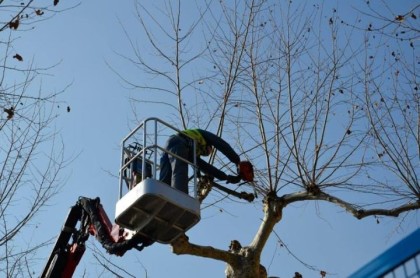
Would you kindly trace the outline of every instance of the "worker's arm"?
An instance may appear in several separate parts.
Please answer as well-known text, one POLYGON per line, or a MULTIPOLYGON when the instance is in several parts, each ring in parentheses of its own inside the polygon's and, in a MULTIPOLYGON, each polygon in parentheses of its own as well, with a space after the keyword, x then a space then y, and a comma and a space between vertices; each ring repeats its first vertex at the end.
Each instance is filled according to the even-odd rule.
POLYGON ((224 154, 229 160, 237 165, 238 165, 240 161, 240 157, 239 156, 228 143, 218 136, 212 133, 205 130, 200 130, 200 132, 206 141, 208 145, 211 145, 218 150, 224 154))
MULTIPOLYGON (((223 172, 212 165, 206 162, 200 158, 197 158, 197 163, 199 170, 212 177, 214 177, 220 180, 227 180, 232 182, 233 183, 237 183, 232 181, 233 176, 228 175, 223 172)), ((239 182, 239 181, 240 180, 236 181, 239 182)))

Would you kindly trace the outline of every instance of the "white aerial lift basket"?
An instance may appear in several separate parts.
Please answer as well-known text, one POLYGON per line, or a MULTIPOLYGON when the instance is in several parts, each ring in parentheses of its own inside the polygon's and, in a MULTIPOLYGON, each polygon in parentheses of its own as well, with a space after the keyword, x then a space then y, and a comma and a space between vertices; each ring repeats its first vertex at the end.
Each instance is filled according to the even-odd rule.
MULTIPOLYGON (((171 187, 155 178, 157 172, 160 167, 157 163, 157 153, 168 152, 159 146, 157 133, 158 129, 158 124, 163 125, 167 132, 170 130, 172 134, 180 131, 155 118, 149 118, 144 121, 123 140, 122 165, 120 172, 120 189, 119 199, 116 205, 116 215, 115 222, 122 227, 136 233, 158 242, 163 243, 170 243, 195 225, 200 219, 200 203, 197 198, 196 189, 196 170, 194 170, 194 197, 188 194, 171 187), (137 141, 136 137, 140 133, 143 142, 142 147, 137 147, 133 152, 133 147, 129 152, 127 143, 131 140, 137 141), (146 127, 149 122, 154 123, 153 133, 146 133, 146 127), (127 183, 128 192, 123 195, 123 183, 127 183)), ((195 169, 195 162, 187 162, 195 169)), ((161 126, 158 133, 163 134, 161 126)))
POLYGON ((149 178, 142 181, 119 200, 116 205, 116 223, 123 227, 141 234, 162 243, 169 243, 185 232, 197 223, 200 219, 200 205, 198 200, 155 179, 149 178))

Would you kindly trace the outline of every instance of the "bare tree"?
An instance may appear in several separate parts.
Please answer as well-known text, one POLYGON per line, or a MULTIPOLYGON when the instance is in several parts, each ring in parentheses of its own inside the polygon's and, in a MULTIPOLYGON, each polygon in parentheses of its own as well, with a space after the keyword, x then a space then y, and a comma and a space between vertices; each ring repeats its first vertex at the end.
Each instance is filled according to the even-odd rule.
POLYGON ((370 136, 373 148, 372 153, 376 156, 384 170, 392 176, 391 180, 376 176, 369 176, 376 184, 380 185, 387 194, 389 199, 395 200, 403 207, 413 205, 419 202, 420 190, 419 180, 420 176, 420 115, 419 75, 418 70, 419 58, 416 51, 418 37, 420 33, 417 17, 420 9, 420 5, 415 6, 403 14, 396 14, 390 11, 385 15, 380 16, 368 5, 370 9, 369 17, 377 19, 375 28, 370 22, 365 38, 365 44, 370 54, 366 54, 361 64, 365 77, 363 81, 364 91, 364 103, 371 128, 370 136))
POLYGON ((41 87, 40 76, 51 68, 42 68, 34 66, 15 45, 18 36, 24 37, 25 31, 30 31, 29 27, 38 21, 48 19, 54 14, 53 6, 57 5, 58 1, 38 4, 38 1, 0 1, 0 12, 3 22, 0 23, 0 51, 2 52, 0 70, 0 192, 0 272, 3 277, 15 277, 30 276, 33 265, 34 254, 38 248, 46 244, 28 242, 24 246, 22 238, 24 231, 35 228, 30 225, 33 219, 55 194, 62 183, 58 176, 65 165, 63 154, 63 147, 56 137, 57 133, 53 123, 57 116, 58 95, 62 92, 45 92, 41 87))
MULTIPOLYGON (((246 244, 235 241, 225 250, 190 243, 186 236, 173 243, 173 252, 220 260, 227 264, 226 277, 268 277, 265 269, 260 263, 261 255, 282 216, 284 208, 295 202, 325 201, 340 207, 358 219, 370 216, 399 216, 420 208, 419 171, 419 131, 418 58, 414 51, 418 47, 418 5, 401 15, 382 15, 368 2, 359 2, 370 7, 370 13, 359 11, 357 20, 349 21, 337 8, 308 3, 250 0, 232 2, 208 1, 204 7, 197 7, 198 13, 197 21, 182 21, 182 3, 166 2, 164 13, 170 20, 167 26, 151 11, 138 4, 140 25, 147 36, 149 47, 140 48, 128 33, 135 56, 124 56, 144 74, 153 77, 136 84, 120 75, 126 82, 143 94, 135 99, 172 107, 183 128, 193 124, 216 129, 219 136, 227 134, 237 137, 236 144, 242 151, 241 156, 253 162, 256 168, 257 179, 253 189, 262 197, 263 214, 259 229, 250 243, 246 244), (163 60, 159 65, 148 61, 147 49, 163 60), (401 32, 408 30, 411 34, 401 39, 401 32), (203 38, 199 42, 195 40, 200 29, 203 38), (163 98, 166 93, 172 98, 163 98)), ((213 162, 223 168, 216 156, 213 162)))

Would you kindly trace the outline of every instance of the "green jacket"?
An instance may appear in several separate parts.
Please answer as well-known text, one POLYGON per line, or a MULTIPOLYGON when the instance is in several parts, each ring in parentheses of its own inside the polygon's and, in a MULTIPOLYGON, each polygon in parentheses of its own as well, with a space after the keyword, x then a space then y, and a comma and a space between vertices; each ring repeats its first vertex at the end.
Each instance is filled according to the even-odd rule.
MULTIPOLYGON (((197 165, 200 170, 207 174, 220 180, 227 180, 227 175, 223 172, 212 165, 199 158, 199 155, 203 154, 206 147, 208 145, 212 146, 216 149, 222 153, 233 163, 238 165, 240 161, 240 157, 239 156, 228 143, 218 136, 208 131, 200 129, 188 129, 183 131, 187 136, 195 140, 197 144, 196 148, 197 152, 197 165)), ((189 158, 192 159, 192 157, 189 158)))

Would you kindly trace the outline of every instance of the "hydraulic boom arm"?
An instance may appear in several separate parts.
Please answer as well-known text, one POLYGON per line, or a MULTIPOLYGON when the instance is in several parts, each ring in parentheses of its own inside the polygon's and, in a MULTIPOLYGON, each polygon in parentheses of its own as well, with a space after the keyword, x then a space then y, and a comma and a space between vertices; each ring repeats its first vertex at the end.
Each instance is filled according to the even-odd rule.
POLYGON ((137 234, 131 237, 121 228, 117 225, 112 225, 101 204, 99 198, 93 199, 84 197, 80 197, 76 204, 70 208, 70 210, 62 228, 49 258, 40 278, 69 278, 73 276, 75 270, 85 251, 85 243, 90 235, 94 235, 96 238, 109 253, 114 255, 121 256, 127 251, 134 248, 140 251, 145 247, 151 245, 154 241, 137 234), (79 228, 75 228, 78 222, 80 222, 79 228))

